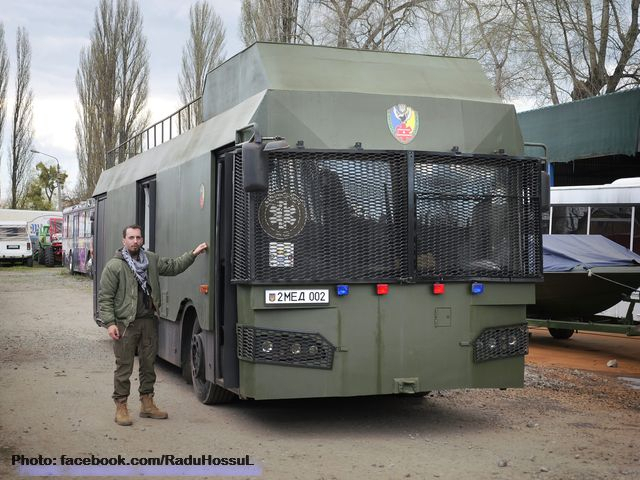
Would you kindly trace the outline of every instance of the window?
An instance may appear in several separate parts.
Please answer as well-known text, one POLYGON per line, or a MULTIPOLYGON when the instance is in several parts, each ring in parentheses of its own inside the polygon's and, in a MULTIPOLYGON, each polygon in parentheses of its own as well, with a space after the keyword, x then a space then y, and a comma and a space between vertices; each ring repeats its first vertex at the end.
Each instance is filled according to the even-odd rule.
POLYGON ((552 234, 587 234, 588 211, 590 207, 580 206, 554 206, 552 214, 552 234))
POLYGON ((604 236, 627 248, 631 248, 631 219, 632 207, 593 207, 591 213, 590 234, 599 234, 604 236))
POLYGON ((143 234, 146 250, 155 250, 155 210, 156 188, 156 181, 154 176, 137 182, 137 196, 136 221, 143 229, 143 234))

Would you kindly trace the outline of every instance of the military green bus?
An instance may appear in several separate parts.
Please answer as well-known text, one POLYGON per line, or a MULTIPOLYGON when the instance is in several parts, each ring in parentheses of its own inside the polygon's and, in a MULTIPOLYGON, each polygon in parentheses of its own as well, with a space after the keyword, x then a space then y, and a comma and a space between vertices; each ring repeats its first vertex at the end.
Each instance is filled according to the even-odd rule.
POLYGON ((202 241, 210 243, 210 252, 179 277, 161 277, 161 306, 159 310, 159 356, 180 367, 202 403, 223 403, 235 398, 270 399, 398 394, 421 395, 430 390, 470 387, 506 388, 523 386, 524 356, 529 348, 524 306, 534 302, 534 285, 542 278, 540 221, 545 199, 540 160, 523 156, 523 141, 513 106, 501 102, 475 60, 309 46, 256 43, 208 73, 201 101, 202 122, 186 131, 183 112, 146 131, 119 148, 95 188, 95 293, 103 266, 121 244, 121 228, 134 222, 143 226, 146 247, 164 256, 177 256, 202 241), (155 137, 178 132, 162 144, 155 137))

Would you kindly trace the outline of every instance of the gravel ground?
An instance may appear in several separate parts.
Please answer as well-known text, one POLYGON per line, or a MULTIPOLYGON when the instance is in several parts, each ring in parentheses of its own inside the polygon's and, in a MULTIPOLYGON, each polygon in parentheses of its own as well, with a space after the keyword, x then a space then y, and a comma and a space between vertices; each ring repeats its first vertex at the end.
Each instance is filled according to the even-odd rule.
POLYGON ((111 398, 113 361, 109 337, 92 320, 91 284, 86 278, 69 276, 58 269, 0 268, 0 413, 0 478, 17 478, 17 470, 10 465, 12 455, 42 456, 153 456, 162 454, 185 455, 250 456, 262 469, 262 477, 270 479, 580 479, 640 479, 640 392, 615 377, 573 369, 527 366, 524 390, 458 390, 432 393, 421 399, 386 397, 243 402, 217 407, 200 405, 175 368, 161 362, 158 369, 157 403, 171 413, 167 421, 137 418, 137 406, 133 401, 134 426, 121 428, 113 422, 114 407, 111 398))

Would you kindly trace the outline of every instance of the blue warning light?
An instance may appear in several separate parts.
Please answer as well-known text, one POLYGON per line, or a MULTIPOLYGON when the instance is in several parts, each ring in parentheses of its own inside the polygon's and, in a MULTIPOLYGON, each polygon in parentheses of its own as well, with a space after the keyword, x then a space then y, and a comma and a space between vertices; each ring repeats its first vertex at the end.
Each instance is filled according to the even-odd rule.
POLYGON ((337 295, 340 296, 345 296, 349 294, 349 286, 347 285, 337 285, 336 287, 337 295))
POLYGON ((475 282, 471 284, 471 293, 474 295, 478 295, 483 293, 484 291, 484 284, 475 282))

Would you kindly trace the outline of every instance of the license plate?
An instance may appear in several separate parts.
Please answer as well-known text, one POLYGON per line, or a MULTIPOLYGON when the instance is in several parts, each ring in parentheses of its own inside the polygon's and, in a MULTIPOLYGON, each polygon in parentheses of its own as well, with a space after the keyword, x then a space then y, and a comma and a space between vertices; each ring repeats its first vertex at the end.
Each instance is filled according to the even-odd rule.
POLYGON ((290 304, 329 304, 329 290, 325 289, 298 289, 294 290, 265 290, 265 304, 269 305, 290 304))
POLYGON ((15 250, 20 249, 20 246, 18 245, 9 245, 8 244, 7 249, 15 250))

